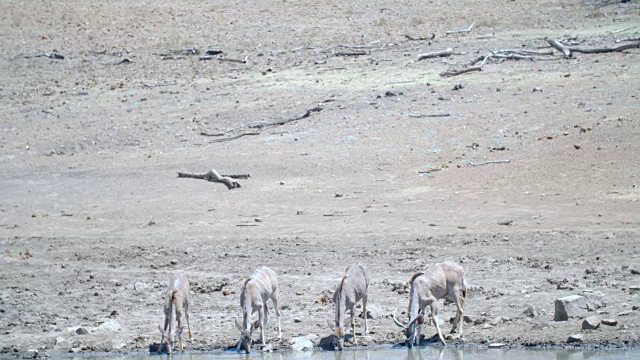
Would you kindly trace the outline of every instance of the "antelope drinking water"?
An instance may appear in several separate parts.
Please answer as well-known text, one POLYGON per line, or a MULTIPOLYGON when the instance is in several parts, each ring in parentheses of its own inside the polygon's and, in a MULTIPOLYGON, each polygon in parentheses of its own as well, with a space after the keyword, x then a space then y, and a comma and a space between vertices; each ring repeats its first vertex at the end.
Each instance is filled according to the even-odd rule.
POLYGON ((188 327, 190 342, 193 338, 190 326, 188 309, 190 301, 189 283, 187 279, 184 275, 178 273, 173 275, 170 279, 169 285, 164 296, 164 313, 165 315, 164 328, 159 324, 159 328, 162 335, 160 346, 165 343, 167 344, 167 353, 172 354, 172 347, 176 336, 179 338, 180 350, 183 351, 182 334, 183 327, 182 322, 182 313, 184 312, 188 327))
POLYGON ((344 346, 344 320, 346 311, 350 309, 351 315, 351 324, 353 335, 353 343, 357 345, 355 327, 355 309, 356 303, 362 299, 363 305, 363 314, 365 326, 364 334, 368 333, 367 318, 367 297, 369 281, 366 271, 363 265, 359 263, 355 263, 348 267, 345 275, 336 289, 334 294, 333 301, 335 305, 335 322, 328 321, 328 325, 333 331, 338 341, 338 349, 342 350, 344 346))
POLYGON ((407 343, 408 347, 412 347, 414 343, 419 345, 420 334, 426 307, 430 306, 431 313, 430 317, 436 327, 440 342, 446 346, 437 318, 438 307, 437 300, 443 298, 447 298, 455 303, 457 310, 451 333, 455 333, 459 325, 459 337, 462 337, 464 318, 464 301, 467 295, 467 286, 464 277, 464 271, 463 267, 451 261, 446 261, 433 265, 424 272, 418 272, 411 277, 411 285, 409 307, 409 321, 405 323, 400 322, 394 314, 393 319, 396 324, 403 329, 408 339, 407 343))
POLYGON ((275 272, 267 267, 263 266, 255 271, 250 278, 245 281, 241 290, 240 303, 242 309, 243 321, 241 325, 236 319, 235 323, 242 336, 238 343, 237 349, 238 352, 243 344, 246 353, 250 353, 251 341, 251 336, 254 329, 260 326, 261 346, 266 346, 264 330, 267 324, 268 313, 267 302, 270 298, 272 300, 278 325, 278 339, 282 338, 280 318, 277 302, 277 280, 275 272), (251 316, 254 312, 258 312, 258 318, 255 322, 251 323, 251 316))

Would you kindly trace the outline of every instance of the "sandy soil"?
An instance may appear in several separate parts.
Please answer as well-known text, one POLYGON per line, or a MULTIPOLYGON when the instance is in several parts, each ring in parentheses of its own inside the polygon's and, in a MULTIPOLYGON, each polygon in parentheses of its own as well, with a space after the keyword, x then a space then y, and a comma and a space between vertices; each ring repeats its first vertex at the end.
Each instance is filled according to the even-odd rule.
MULTIPOLYGON (((147 350, 160 340, 157 327, 162 321, 161 297, 171 272, 182 271, 190 278, 193 294, 192 321, 195 338, 186 349, 203 350, 233 346, 238 336, 232 322, 239 317, 239 290, 244 278, 261 265, 271 266, 279 275, 284 341, 276 342, 273 328, 268 333, 275 348, 289 347, 289 338, 317 333, 316 345, 331 333, 326 324, 334 308, 320 299, 329 296, 348 264, 359 260, 370 270, 371 333, 363 339, 366 346, 404 341, 389 316, 406 308, 409 296, 403 292, 411 274, 446 258, 464 264, 473 292, 466 305, 465 344, 564 345, 571 334, 580 333, 582 319, 554 323, 554 299, 574 294, 602 297, 604 304, 589 314, 618 323, 583 332, 585 346, 640 346, 640 298, 631 288, 640 285, 640 166, 640 79, 640 50, 601 54, 578 54, 573 58, 538 56, 547 60, 490 62, 479 72, 446 78, 438 74, 499 48, 551 49, 544 38, 569 39, 586 47, 612 45, 640 35, 638 2, 597 6, 598 1, 383 1, 369 2, 257 1, 250 5, 218 1, 137 2, 133 1, 1 1, 0 6, 0 275, 0 353, 4 357, 67 353, 147 350), (253 122, 286 120, 318 105, 323 110, 284 125, 231 131, 227 136, 258 130, 260 134, 225 142, 200 134, 223 132, 253 122), (222 184, 176 177, 176 171, 205 172, 212 167, 224 174, 250 174, 239 189, 228 190, 222 184), (245 63, 199 59, 199 54, 163 61, 169 49, 223 49, 225 59, 247 59, 245 63), (371 45, 365 56, 332 56, 335 44, 371 45), (450 48, 458 55, 416 62, 417 54, 450 48), (446 31, 468 28, 474 22, 472 32, 447 36, 446 31), (65 59, 27 56, 55 52, 65 59), (411 41, 404 35, 429 37, 433 40, 411 41), (493 160, 511 161, 475 166, 493 160), (89 334, 75 334, 80 326, 89 334)), ((441 314, 447 321, 454 313, 453 306, 443 306, 441 314)))

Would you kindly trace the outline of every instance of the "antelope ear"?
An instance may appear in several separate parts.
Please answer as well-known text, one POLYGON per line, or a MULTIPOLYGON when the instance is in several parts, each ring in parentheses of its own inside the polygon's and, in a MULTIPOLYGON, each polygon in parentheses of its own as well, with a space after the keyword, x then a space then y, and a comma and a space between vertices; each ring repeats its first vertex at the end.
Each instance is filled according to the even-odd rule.
POLYGON ((329 320, 327 320, 327 324, 328 326, 331 330, 331 331, 335 333, 335 327, 333 323, 329 320))
POLYGON ((244 330, 242 326, 238 320, 236 318, 235 323, 235 324, 238 330, 242 333, 244 333, 244 330))
POLYGON ((163 329, 161 325, 158 325, 158 327, 160 331, 163 336, 167 337, 167 335, 165 331, 163 329))

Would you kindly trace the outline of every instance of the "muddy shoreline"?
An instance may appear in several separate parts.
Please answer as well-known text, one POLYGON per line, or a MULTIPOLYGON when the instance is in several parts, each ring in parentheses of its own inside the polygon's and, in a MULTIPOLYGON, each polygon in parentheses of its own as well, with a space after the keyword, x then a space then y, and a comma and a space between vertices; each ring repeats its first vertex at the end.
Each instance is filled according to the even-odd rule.
MULTIPOLYGON (((194 342, 186 345, 187 351, 208 351, 232 347, 239 338, 233 321, 240 317, 239 293, 243 280, 263 264, 277 272, 284 341, 273 347, 288 348, 290 338, 309 335, 316 346, 331 333, 325 322, 334 315, 329 298, 348 264, 361 261, 370 271, 370 333, 363 340, 369 346, 405 342, 390 317, 408 307, 407 282, 413 274, 447 258, 463 265, 473 290, 466 304, 465 344, 569 348, 637 348, 640 344, 640 166, 639 50, 635 49, 599 54, 576 53, 568 59, 548 45, 550 38, 590 49, 637 41, 640 4, 593 1, 466 1, 464 8, 451 1, 384 1, 378 4, 358 0, 337 4, 317 1, 233 3, 187 0, 147 3, 116 0, 0 2, 0 181, 0 357, 25 357, 143 352, 161 339, 157 326, 163 321, 161 297, 171 273, 181 271, 191 280, 194 342), (480 71, 447 77, 443 72, 464 69, 479 57, 501 49, 545 50, 533 59, 488 59, 480 71), (567 321, 554 321, 554 301, 572 294, 590 298, 589 310, 567 321), (251 174, 230 191, 224 184, 176 176, 177 172, 206 173, 211 168, 222 174, 251 174), (450 57, 418 60, 418 55, 453 48, 450 57), (594 315, 595 330, 581 330, 584 319, 594 315), (339 54, 338 48, 356 47, 358 55, 339 54), (201 58, 208 49, 224 57, 201 58), (475 24, 468 33, 446 33, 475 24)), ((439 316, 448 323, 454 307, 442 304, 439 316)), ((271 325, 266 336, 275 342, 271 325)))

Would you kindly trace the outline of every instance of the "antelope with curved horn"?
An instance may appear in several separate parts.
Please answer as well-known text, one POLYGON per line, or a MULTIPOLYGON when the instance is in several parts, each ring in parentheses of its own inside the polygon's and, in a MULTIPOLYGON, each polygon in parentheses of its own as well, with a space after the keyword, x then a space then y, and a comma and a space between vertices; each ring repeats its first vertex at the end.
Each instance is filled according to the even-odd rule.
POLYGON ((446 346, 437 318, 438 307, 437 300, 445 297, 455 303, 457 311, 451 333, 455 333, 459 326, 458 338, 462 336, 463 331, 464 307, 464 301, 467 295, 467 285, 465 280, 463 267, 451 261, 445 261, 433 265, 424 272, 415 273, 411 279, 411 285, 409 307, 409 321, 405 323, 397 319, 394 312, 393 319, 396 325, 402 328, 407 338, 408 347, 419 344, 426 306, 430 307, 431 313, 430 317, 436 328, 440 342, 446 346))
POLYGON ((176 273, 170 279, 169 285, 164 296, 164 313, 165 315, 164 328, 159 324, 159 329, 162 335, 160 345, 167 343, 167 352, 171 354, 175 337, 179 337, 180 350, 183 351, 182 334, 183 329, 182 320, 182 312, 184 312, 188 327, 190 342, 194 339, 190 327, 189 315, 188 310, 190 299, 189 283, 187 278, 182 274, 176 273))
POLYGON ((240 332, 241 336, 237 346, 238 352, 243 344, 246 353, 250 352, 252 332, 259 326, 262 346, 266 346, 264 330, 267 324, 268 315, 267 300, 272 299, 278 325, 278 339, 282 339, 280 316, 277 303, 277 278, 275 272, 267 267, 263 266, 255 271, 249 279, 245 280, 242 289, 240 297, 240 304, 242 309, 243 319, 242 325, 237 319, 235 322, 237 328, 240 332), (252 323, 250 320, 252 314, 258 312, 259 319, 252 323))
POLYGON ((328 320, 328 324, 336 336, 337 340, 338 349, 342 350, 344 346, 344 319, 346 311, 350 309, 351 315, 351 324, 353 335, 353 343, 357 345, 355 327, 355 307, 357 302, 362 300, 363 304, 363 314, 365 326, 364 333, 368 333, 367 318, 367 296, 369 281, 366 270, 361 263, 356 263, 349 266, 346 270, 346 274, 342 279, 334 294, 333 301, 335 305, 335 321, 333 324, 328 320))

